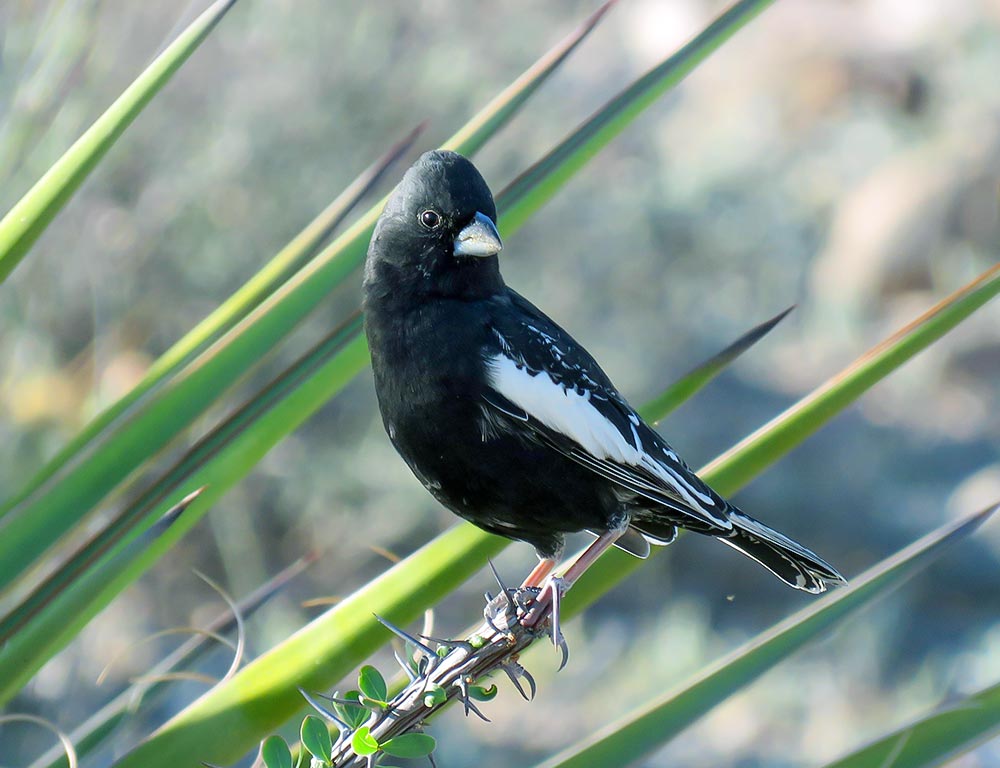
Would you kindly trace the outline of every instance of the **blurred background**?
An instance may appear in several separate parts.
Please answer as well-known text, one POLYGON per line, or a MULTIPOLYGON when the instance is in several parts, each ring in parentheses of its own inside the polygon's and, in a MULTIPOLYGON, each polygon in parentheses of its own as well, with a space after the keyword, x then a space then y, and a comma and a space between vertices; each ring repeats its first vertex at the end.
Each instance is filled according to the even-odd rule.
MULTIPOLYGON (((1000 3, 995 0, 785 0, 764 13, 601 153, 562 193, 504 245, 506 279, 587 345, 632 403, 640 404, 752 326, 794 303, 798 308, 766 340, 660 426, 693 466, 702 465, 997 260, 1000 163, 1000 3)), ((243 0, 117 144, 0 292, 0 489, 6 497, 103 407, 127 391, 155 358, 257 270, 359 172, 422 120, 430 123, 419 144, 378 190, 385 193, 419 151, 436 146, 597 5, 596 1, 347 3, 324 0, 243 0)), ((301 601, 348 594, 388 566, 382 549, 403 557, 455 522, 413 479, 382 433, 367 372, 269 457, 145 578, 121 597, 40 674, 11 709, 39 714, 69 730, 174 646, 176 638, 138 643, 155 630, 207 621, 225 606, 191 571, 198 568, 241 597, 285 564, 314 549, 321 559, 249 624, 250 652, 266 650, 319 611, 301 601)), ((1000 499, 1000 306, 994 303, 905 367, 735 497, 745 509, 818 551, 850 578, 945 521, 1000 499)), ((773 671, 647 761, 646 766, 793 766, 819 764, 946 701, 1000 680, 1000 526, 994 522, 896 593, 773 671)), ((612 714, 666 689, 810 601, 723 546, 691 535, 682 539, 566 628, 573 658, 563 673, 549 647, 535 648, 524 661, 539 682, 539 697, 527 705, 503 682, 485 725, 452 710, 434 723, 440 766, 526 766, 591 732, 612 714)), ((2 0, 0 4, 0 210, 7 210, 205 3, 2 0)), ((496 192, 617 91, 704 27, 723 5, 701 0, 624 0, 476 162, 496 192)), ((234 407, 358 304, 358 279, 337 294, 233 396, 234 407)), ((436 634, 457 635, 477 616, 493 578, 484 571, 436 610, 436 634)), ((0 763, 24 765, 51 743, 45 733, 9 728, 0 763)), ((194 682, 175 687, 145 728, 175 712, 205 688, 194 682)), ((528 545, 514 545, 497 564, 513 582, 535 563, 528 545)), ((955 762, 966 767, 1000 765, 1000 742, 955 762)), ((221 676, 230 662, 222 650, 203 671, 221 676)), ((195 437, 225 414, 215 411, 197 427, 195 437)))

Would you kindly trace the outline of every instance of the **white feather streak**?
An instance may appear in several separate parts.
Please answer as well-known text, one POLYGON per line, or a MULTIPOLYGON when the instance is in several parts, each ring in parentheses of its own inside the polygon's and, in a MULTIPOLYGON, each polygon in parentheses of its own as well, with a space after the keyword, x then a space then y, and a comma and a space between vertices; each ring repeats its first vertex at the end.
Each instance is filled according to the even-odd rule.
POLYGON ((591 393, 585 390, 581 393, 558 384, 544 372, 533 374, 506 355, 498 354, 487 360, 487 369, 491 387, 546 426, 568 437, 596 458, 610 460, 623 464, 645 468, 660 478, 694 509, 728 527, 728 521, 715 512, 713 499, 689 485, 675 472, 646 453, 633 426, 632 431, 636 445, 632 445, 615 425, 591 404, 591 393))

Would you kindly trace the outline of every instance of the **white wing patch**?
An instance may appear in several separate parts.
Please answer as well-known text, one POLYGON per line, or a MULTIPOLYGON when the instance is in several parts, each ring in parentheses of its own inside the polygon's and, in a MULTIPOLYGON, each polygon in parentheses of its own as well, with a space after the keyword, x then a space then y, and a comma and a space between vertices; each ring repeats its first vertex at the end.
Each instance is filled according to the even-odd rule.
POLYGON ((490 385, 498 392, 546 426, 570 438, 595 457, 638 466, 643 454, 634 446, 628 443, 617 428, 590 404, 591 393, 586 390, 581 393, 555 383, 548 375, 541 373, 534 375, 506 355, 497 355, 486 361, 490 385))
MULTIPOLYGON (((485 361, 490 385, 499 393, 547 427, 568 437, 595 458, 643 468, 660 478, 689 506, 727 530, 732 525, 724 515, 720 515, 712 498, 689 484, 672 468, 656 460, 645 451, 637 430, 639 419, 630 413, 631 441, 591 403, 591 391, 579 391, 558 384, 544 372, 533 374, 525 367, 503 354, 498 354, 485 361)), ((664 454, 676 461, 676 455, 664 448, 664 454)))

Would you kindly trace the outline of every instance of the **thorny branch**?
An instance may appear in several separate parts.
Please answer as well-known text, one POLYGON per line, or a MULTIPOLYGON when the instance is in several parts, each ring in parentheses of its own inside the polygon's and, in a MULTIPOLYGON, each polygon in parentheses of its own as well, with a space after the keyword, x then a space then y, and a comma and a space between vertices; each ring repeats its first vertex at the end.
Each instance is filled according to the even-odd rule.
MULTIPOLYGON (((425 720, 455 699, 462 702, 467 716, 471 712, 486 720, 470 696, 469 687, 485 676, 497 671, 505 672, 523 697, 528 701, 535 693, 534 680, 518 662, 518 655, 540 637, 548 633, 549 617, 543 613, 542 620, 527 628, 519 622, 529 611, 538 589, 506 589, 501 583, 501 594, 486 604, 483 624, 464 640, 450 641, 425 638, 448 650, 442 657, 429 644, 380 619, 389 629, 419 650, 416 675, 405 660, 397 658, 411 679, 408 685, 390 701, 384 710, 374 712, 367 722, 370 733, 379 744, 406 733, 420 730, 425 720), (427 693, 443 689, 445 696, 432 697, 427 693), (530 693, 525 691, 521 679, 527 683, 530 693)), ((377 755, 358 755, 352 747, 350 729, 339 723, 340 737, 334 745, 332 764, 338 768, 374 767, 377 755)), ((331 720, 333 715, 310 699, 311 703, 331 720)))

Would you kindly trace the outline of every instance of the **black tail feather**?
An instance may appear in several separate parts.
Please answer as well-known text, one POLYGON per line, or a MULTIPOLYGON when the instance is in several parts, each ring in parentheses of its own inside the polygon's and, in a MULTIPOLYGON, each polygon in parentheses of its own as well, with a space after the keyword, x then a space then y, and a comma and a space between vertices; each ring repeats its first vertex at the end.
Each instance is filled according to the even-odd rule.
POLYGON ((740 512, 734 510, 731 517, 734 526, 731 533, 720 536, 720 540, 758 562, 792 587, 814 594, 825 592, 829 586, 846 584, 846 580, 831 566, 812 552, 778 532, 740 512))

